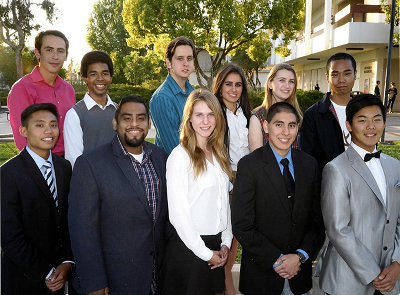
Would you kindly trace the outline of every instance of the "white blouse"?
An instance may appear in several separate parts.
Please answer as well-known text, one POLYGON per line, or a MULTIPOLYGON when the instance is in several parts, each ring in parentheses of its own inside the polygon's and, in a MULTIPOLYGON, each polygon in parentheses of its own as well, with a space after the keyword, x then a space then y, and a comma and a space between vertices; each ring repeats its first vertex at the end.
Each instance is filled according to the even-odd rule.
POLYGON ((166 173, 167 185, 167 195, 170 221, 175 228, 179 236, 186 246, 197 256, 206 262, 212 258, 213 252, 206 245, 199 235, 215 235, 222 232, 222 241, 221 246, 225 245, 230 248, 233 236, 231 222, 231 215, 229 203, 229 180, 227 175, 221 168, 215 157, 213 156, 214 165, 206 160, 207 166, 207 170, 195 179, 193 171, 190 166, 190 157, 182 146, 178 145, 171 153, 167 161, 166 173))
POLYGON ((240 159, 244 156, 250 153, 248 139, 248 128, 246 128, 247 120, 245 116, 241 107, 239 107, 236 112, 236 115, 231 111, 227 108, 226 113, 229 130, 229 156, 230 158, 232 171, 237 171, 237 165, 240 159))

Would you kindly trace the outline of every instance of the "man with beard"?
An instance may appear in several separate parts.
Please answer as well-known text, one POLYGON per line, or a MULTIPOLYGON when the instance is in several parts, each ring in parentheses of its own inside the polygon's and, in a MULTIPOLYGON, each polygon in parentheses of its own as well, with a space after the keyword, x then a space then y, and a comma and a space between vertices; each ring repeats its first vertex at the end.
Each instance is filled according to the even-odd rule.
POLYGON ((93 149, 79 157, 75 164, 69 197, 70 212, 68 216, 72 248, 75 256, 76 271, 73 283, 81 294, 154 294, 157 286, 157 274, 163 258, 167 212, 165 169, 167 154, 155 145, 144 141, 150 127, 149 111, 141 96, 129 95, 122 99, 116 109, 113 126, 117 133, 111 142, 93 149))

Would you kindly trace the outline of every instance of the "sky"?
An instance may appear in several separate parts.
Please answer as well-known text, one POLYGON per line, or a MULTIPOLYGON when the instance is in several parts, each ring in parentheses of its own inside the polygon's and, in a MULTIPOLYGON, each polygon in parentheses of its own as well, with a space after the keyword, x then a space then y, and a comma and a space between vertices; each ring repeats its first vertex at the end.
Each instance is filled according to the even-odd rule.
MULTIPOLYGON (((36 20, 41 26, 40 30, 56 29, 64 33, 68 39, 70 45, 68 59, 64 64, 64 68, 66 69, 72 57, 75 65, 76 62, 80 62, 84 54, 91 50, 91 49, 86 42, 86 35, 87 33, 86 28, 88 21, 93 9, 93 4, 97 2, 97 0, 53 0, 58 10, 57 15, 58 19, 51 24, 46 19, 45 11, 38 9, 34 9, 36 20)), ((34 47, 34 39, 38 32, 39 31, 33 31, 26 43, 26 47, 34 47)))

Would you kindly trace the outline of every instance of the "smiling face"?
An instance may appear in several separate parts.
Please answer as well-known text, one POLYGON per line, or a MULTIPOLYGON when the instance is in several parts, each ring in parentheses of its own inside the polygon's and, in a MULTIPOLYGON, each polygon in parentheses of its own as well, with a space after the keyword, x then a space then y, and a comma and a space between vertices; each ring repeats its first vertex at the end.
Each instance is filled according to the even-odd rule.
POLYGON ((354 116, 351 125, 349 121, 346 121, 346 125, 347 129, 351 132, 352 140, 356 145, 369 152, 373 152, 376 144, 380 139, 382 135, 385 125, 382 113, 380 107, 376 105, 372 105, 361 109, 354 116))
POLYGON ((354 70, 351 60, 345 59, 341 59, 339 60, 335 60, 331 62, 328 75, 326 73, 327 80, 330 86, 333 95, 338 95, 342 96, 346 95, 350 96, 350 94, 354 84, 356 76, 356 72, 354 70))
POLYGON ((43 77, 49 74, 57 74, 62 67, 67 58, 67 54, 65 41, 60 37, 52 35, 47 35, 43 37, 40 52, 35 48, 35 54, 39 62, 39 70, 43 77))
POLYGON ((193 50, 191 46, 187 45, 181 45, 176 47, 175 52, 170 61, 167 57, 166 61, 167 67, 172 77, 175 81, 186 81, 191 73, 193 72, 194 68, 194 63, 193 50))
POLYGON ((135 102, 126 102, 121 106, 120 111, 118 117, 118 122, 114 117, 113 122, 114 131, 115 129, 122 144, 129 153, 136 154, 142 154, 142 145, 150 127, 150 119, 147 114, 145 106, 141 103, 135 102))
POLYGON ((294 73, 290 71, 285 69, 280 69, 282 70, 277 71, 275 76, 272 80, 268 80, 268 87, 273 90, 272 91, 273 98, 275 99, 274 103, 276 102, 280 102, 285 101, 290 97, 294 90, 295 86, 295 77, 294 73))
POLYGON ((107 91, 110 84, 112 80, 108 66, 106 63, 92 63, 88 67, 87 77, 82 77, 84 81, 87 85, 90 97, 94 99, 97 103, 104 102, 104 105, 107 99, 107 91))
POLYGON ((204 101, 200 101, 195 104, 193 108, 193 112, 190 118, 191 125, 195 132, 197 141, 200 145, 207 142, 208 137, 212 134, 216 126, 216 120, 212 111, 204 101))
POLYGON ((48 159, 51 150, 57 142, 59 134, 58 122, 56 116, 49 111, 41 110, 33 113, 28 121, 27 126, 21 126, 19 130, 21 135, 27 139, 27 145, 31 150, 44 159, 48 159))
POLYGON ((233 112, 237 111, 236 110, 236 104, 237 102, 240 98, 242 93, 243 87, 243 82, 241 76, 237 73, 233 72, 228 75, 222 85, 221 89, 221 93, 222 99, 226 107, 233 112))
POLYGON ((264 130, 269 136, 269 142, 271 146, 280 156, 285 157, 289 151, 296 137, 298 130, 298 125, 296 117, 293 113, 284 112, 280 112, 273 117, 270 122, 264 121, 264 130))

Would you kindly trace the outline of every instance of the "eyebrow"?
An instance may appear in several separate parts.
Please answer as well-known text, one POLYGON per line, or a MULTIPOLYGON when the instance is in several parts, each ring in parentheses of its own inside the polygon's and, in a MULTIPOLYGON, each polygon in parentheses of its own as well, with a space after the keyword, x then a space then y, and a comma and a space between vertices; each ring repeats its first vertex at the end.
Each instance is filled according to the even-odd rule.
MULTIPOLYGON (((93 70, 91 71, 88 72, 90 73, 97 73, 97 71, 93 70)), ((108 72, 108 73, 111 71, 107 70, 103 70, 100 72, 108 72)))
MULTIPOLYGON (((341 71, 344 72, 350 72, 348 71, 352 72, 354 71, 350 69, 346 69, 346 70, 341 71)), ((339 73, 339 71, 337 70, 332 70, 331 73, 339 73)))
MULTIPOLYGON (((373 116, 373 118, 378 117, 383 117, 383 115, 381 114, 377 114, 373 116)), ((357 118, 367 118, 367 116, 365 115, 361 115, 357 116, 357 118)))
MULTIPOLYGON (((54 47, 50 46, 45 46, 44 49, 54 49, 54 47)), ((57 48, 57 50, 63 49, 61 50, 67 50, 64 48, 57 48)))
MULTIPOLYGON (((284 124, 286 122, 280 120, 272 122, 273 124, 280 123, 284 124)), ((294 121, 287 123, 290 124, 296 124, 297 126, 298 123, 294 121)))

